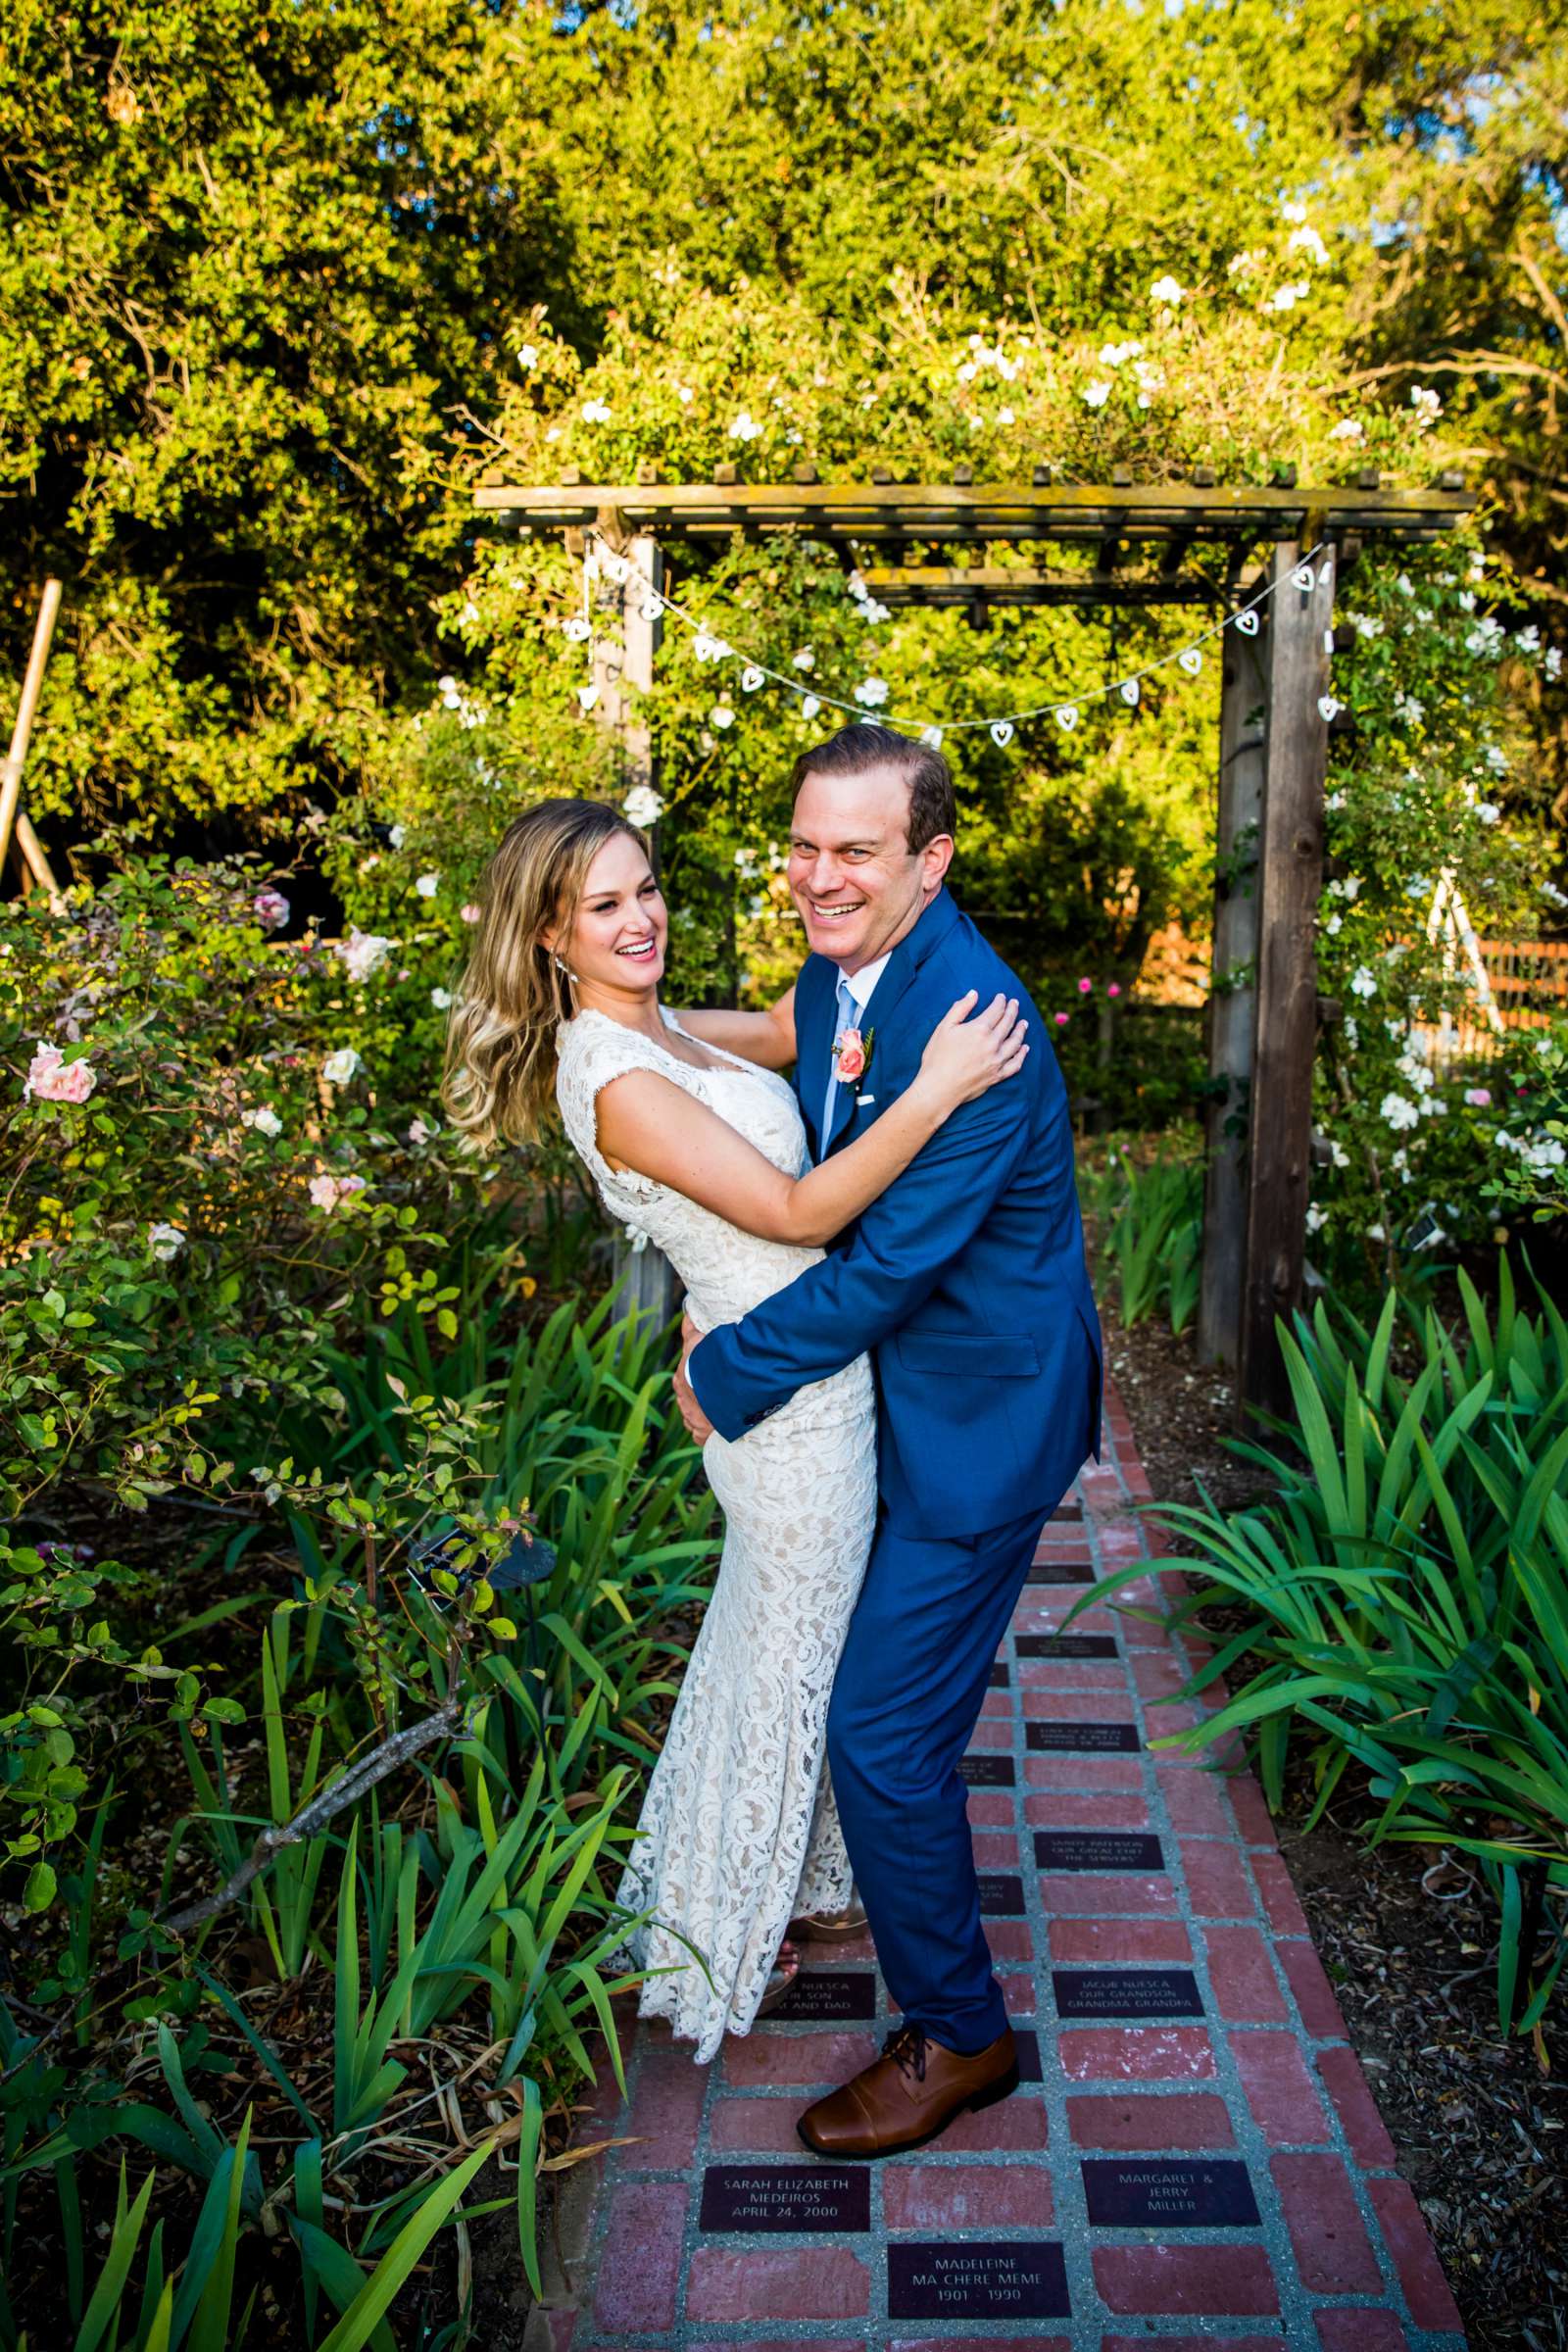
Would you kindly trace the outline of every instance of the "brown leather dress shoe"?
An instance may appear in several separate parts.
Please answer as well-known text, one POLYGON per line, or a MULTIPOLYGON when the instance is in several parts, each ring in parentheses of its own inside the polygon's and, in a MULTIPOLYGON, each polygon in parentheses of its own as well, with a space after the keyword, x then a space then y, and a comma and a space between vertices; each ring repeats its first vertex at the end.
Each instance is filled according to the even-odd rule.
POLYGON ((813 2152, 833 2158, 871 2158, 916 2147, 936 2137, 962 2109, 979 2110, 1009 2095, 1020 2080, 1010 2027, 982 2051, 964 2057, 930 2038, 919 2026, 905 2025, 889 2036, 880 2057, 846 2085, 810 2106, 798 2122, 799 2135, 813 2152))

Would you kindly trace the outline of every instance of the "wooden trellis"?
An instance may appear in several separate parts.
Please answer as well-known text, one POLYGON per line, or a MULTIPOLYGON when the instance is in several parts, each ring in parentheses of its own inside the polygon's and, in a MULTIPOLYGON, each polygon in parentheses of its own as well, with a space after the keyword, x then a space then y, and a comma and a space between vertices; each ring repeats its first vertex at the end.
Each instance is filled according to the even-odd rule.
MULTIPOLYGON (((481 480, 476 505, 530 533, 598 531, 647 573, 672 541, 721 542, 789 530, 830 544, 861 567, 869 593, 888 605, 962 606, 981 626, 991 606, 1114 607, 1194 604, 1222 612, 1270 584, 1253 635, 1226 628, 1222 641, 1214 957, 1209 1028, 1210 1105, 1199 1342, 1202 1358, 1236 1367, 1239 1399, 1281 1409, 1289 1400, 1274 1327, 1301 1298, 1311 1149, 1311 1096, 1316 1028, 1338 1010, 1318 996, 1314 941, 1322 875, 1328 694, 1335 584, 1369 539, 1431 540, 1450 531, 1475 503, 1452 473, 1426 489, 1385 489, 1370 471, 1347 488, 1299 487, 1288 468, 1267 485, 1220 486, 1203 467, 1183 483, 1139 484, 1120 468, 1104 486, 1056 483, 1044 466, 1030 482, 976 483, 965 466, 948 483, 898 482, 883 468, 867 483, 823 483, 805 466, 788 484, 747 485, 726 466, 709 483, 588 485, 573 473, 551 485, 516 485, 497 471, 481 480), (1326 548, 1307 588, 1293 578, 1305 554, 1326 548), (994 544, 1029 554, 1027 565, 984 561, 994 544)), ((621 613, 625 672, 649 679, 659 629, 630 599, 621 613)), ((600 700, 622 728, 632 719, 612 691, 600 700)), ((633 765, 646 774, 647 736, 627 742, 633 765)))

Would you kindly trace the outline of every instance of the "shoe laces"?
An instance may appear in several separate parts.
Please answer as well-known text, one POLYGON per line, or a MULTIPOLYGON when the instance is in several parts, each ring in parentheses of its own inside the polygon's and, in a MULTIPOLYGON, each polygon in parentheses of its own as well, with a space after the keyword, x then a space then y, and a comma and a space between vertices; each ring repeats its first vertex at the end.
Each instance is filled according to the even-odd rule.
POLYGON ((906 2079, 924 2082, 926 2069, 927 2037, 923 2029, 916 2025, 905 2025, 890 2034, 884 2045, 884 2055, 891 2059, 906 2079))

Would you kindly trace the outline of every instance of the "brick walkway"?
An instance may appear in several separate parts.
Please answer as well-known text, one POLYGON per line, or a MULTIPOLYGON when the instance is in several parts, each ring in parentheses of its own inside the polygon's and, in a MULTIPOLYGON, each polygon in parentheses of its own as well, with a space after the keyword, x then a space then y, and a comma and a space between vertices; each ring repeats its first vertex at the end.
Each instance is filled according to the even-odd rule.
MULTIPOLYGON (((791 2022, 775 2016, 699 2070, 662 2028, 627 2032, 628 2108, 609 2082, 581 2136, 624 2135, 627 2143, 566 2175, 543 2305, 528 2322, 527 2352, 606 2352, 613 2346, 787 2352, 808 2343, 868 2352, 948 2352, 982 2343, 999 2352, 1173 2352, 1221 2339, 1235 2351, 1383 2352, 1460 2345, 1459 2317, 1351 2047, 1254 1783, 1145 1745, 1193 1714, 1162 1699, 1186 1678, 1180 1650, 1157 1626, 1099 1610, 1054 1639, 1077 1587, 1151 1550, 1128 1506, 1150 1493, 1123 1409, 1110 1394, 1106 1452, 1046 1530, 965 1768, 991 1943, 1031 2078, 1004 2103, 956 2123, 930 2150, 870 2165, 837 2168, 809 2157, 794 2133, 801 2108, 869 2060, 892 2023, 869 1942, 815 1950, 791 2022)), ((1159 1604, 1156 1573, 1131 1596, 1159 1604)))

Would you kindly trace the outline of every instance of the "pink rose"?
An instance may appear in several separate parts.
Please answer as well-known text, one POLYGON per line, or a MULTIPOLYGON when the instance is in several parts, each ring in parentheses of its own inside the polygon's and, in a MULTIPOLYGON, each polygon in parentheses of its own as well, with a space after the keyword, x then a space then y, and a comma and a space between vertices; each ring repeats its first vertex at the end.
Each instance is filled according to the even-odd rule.
POLYGON ((477 924, 481 920, 482 908, 478 904, 468 903, 463 906, 460 911, 463 922, 469 925, 477 924))
POLYGON ((1078 983, 1079 993, 1084 994, 1092 993, 1093 983, 1091 979, 1083 976, 1078 983))
POLYGON ((1054 1016, 1055 1025, 1060 1026, 1066 1025, 1070 1016, 1065 1012, 1057 1012, 1054 1016))
POLYGON ((268 887, 257 893, 252 902, 253 911, 265 929, 272 930, 280 928, 287 923, 290 913, 290 903, 277 889, 268 887))
POLYGON ((1108 998, 1117 999, 1122 994, 1119 984, 1113 982, 1108 985, 1107 992, 1108 998))
POLYGON ((24 1087, 24 1095, 38 1100, 84 1103, 93 1091, 97 1081, 95 1072, 84 1057, 66 1064, 60 1048, 47 1044, 39 1044, 32 1058, 24 1087))
POLYGON ((312 1179, 309 1189, 311 1199, 314 1204, 324 1211, 331 1211, 345 1200, 368 1188, 368 1180, 358 1175, 335 1176, 330 1174, 321 1174, 312 1179))
POLYGON ((1485 1087, 1466 1089, 1463 1099, 1466 1104, 1480 1108, 1490 1107, 1493 1101, 1491 1090, 1485 1087))
POLYGON ((837 1074, 839 1081, 852 1083, 862 1077, 866 1067, 866 1052, 860 1030, 851 1027, 840 1033, 834 1049, 837 1074))

